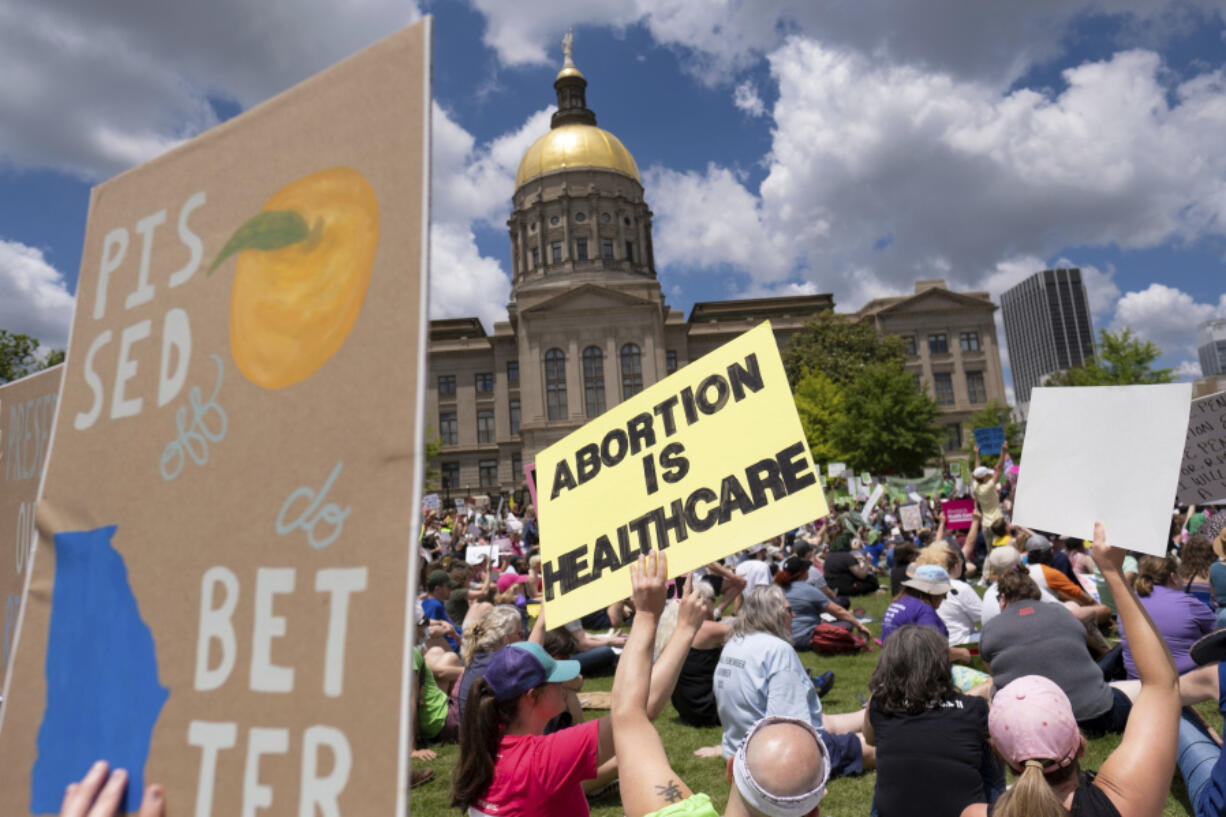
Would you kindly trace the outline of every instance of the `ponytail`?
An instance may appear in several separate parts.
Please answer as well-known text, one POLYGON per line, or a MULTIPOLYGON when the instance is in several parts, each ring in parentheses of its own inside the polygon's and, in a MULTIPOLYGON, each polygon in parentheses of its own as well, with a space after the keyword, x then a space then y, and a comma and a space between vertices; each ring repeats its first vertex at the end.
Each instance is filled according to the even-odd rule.
POLYGON ((1056 796, 1043 773, 1043 762, 1039 760, 1026 760, 1023 769, 1013 787, 1000 796, 991 812, 992 817, 1069 817, 1069 813, 1056 796))
POLYGON ((1170 580, 1170 576, 1178 571, 1178 565, 1173 559, 1166 557, 1144 556, 1139 560, 1138 567, 1139 573, 1134 585, 1134 590, 1139 597, 1147 597, 1151 595, 1155 585, 1166 586, 1170 580))
POLYGON ((460 729, 460 748, 459 761, 452 779, 451 806, 466 810, 488 791, 493 779, 496 755, 501 737, 506 727, 514 718, 518 708, 519 696, 508 701, 498 702, 487 682, 483 678, 476 681, 470 689, 460 729))

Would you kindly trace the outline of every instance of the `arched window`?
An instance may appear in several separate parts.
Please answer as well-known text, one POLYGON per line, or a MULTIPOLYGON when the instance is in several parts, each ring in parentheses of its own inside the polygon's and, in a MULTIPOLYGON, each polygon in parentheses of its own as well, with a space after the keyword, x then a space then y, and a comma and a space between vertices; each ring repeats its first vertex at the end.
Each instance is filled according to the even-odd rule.
POLYGON ((583 367, 586 414, 590 418, 596 417, 605 411, 605 395, 603 357, 601 349, 596 346, 590 346, 583 350, 583 367))
POLYGON ((641 391, 643 386, 640 349, 636 344, 628 343, 621 348, 622 390, 624 399, 628 399, 641 391))
POLYGON ((545 375, 547 414, 549 420, 563 419, 567 417, 566 375, 565 368, 565 354, 560 348, 549 349, 545 354, 545 375))

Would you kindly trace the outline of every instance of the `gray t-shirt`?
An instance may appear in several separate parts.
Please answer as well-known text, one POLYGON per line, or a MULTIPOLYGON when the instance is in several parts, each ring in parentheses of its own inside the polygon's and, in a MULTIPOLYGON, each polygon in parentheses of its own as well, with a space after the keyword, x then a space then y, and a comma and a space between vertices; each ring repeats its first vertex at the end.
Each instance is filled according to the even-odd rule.
POLYGON ((771 634, 759 632, 729 640, 722 649, 714 681, 717 708, 723 729, 722 753, 725 758, 732 757, 752 725, 766 715, 780 715, 809 720, 817 727, 822 727, 821 706, 814 686, 791 644, 771 634))
POLYGON ((1113 693, 1086 647, 1084 627, 1064 605, 1027 600, 1012 603, 984 626, 980 644, 981 658, 990 665, 996 689, 1000 689, 1017 678, 1031 674, 1047 677, 1063 690, 1069 699, 1076 719, 1081 722, 1106 713, 1113 706, 1113 693))

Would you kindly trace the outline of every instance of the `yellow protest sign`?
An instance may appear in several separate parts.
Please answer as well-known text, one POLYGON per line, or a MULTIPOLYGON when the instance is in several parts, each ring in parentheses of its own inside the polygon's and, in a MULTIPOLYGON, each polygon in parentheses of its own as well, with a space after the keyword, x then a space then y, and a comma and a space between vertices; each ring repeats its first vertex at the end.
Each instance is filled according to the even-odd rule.
POLYGON ((798 417, 774 336, 767 321, 617 406, 540 453, 536 458, 546 618, 555 624, 570 621, 629 595, 629 566, 641 552, 668 548, 670 574, 677 576, 827 513, 827 506, 798 417))

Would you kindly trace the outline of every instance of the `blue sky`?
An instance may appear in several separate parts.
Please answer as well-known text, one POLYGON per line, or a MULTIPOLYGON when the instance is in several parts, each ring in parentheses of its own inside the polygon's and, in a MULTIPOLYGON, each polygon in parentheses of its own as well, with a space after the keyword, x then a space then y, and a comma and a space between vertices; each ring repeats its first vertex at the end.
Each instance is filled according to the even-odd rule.
POLYGON ((1036 270, 1059 264, 1083 267, 1097 326, 1133 329, 1164 348, 1163 363, 1195 376, 1195 324, 1226 313, 1222 260, 1226 251, 1226 29, 1222 3, 1128 0, 1112 3, 1040 0, 1024 4, 967 4, 953 0, 866 0, 860 3, 621 0, 554 2, 351 0, 191 4, 132 0, 119 6, 38 0, 0 0, 0 326, 61 345, 67 336, 91 185, 192 137, 426 13, 435 15, 435 139, 432 307, 434 316, 478 315, 489 325, 505 313, 509 264, 505 225, 518 157, 548 126, 563 31, 575 27, 575 60, 589 80, 588 103, 637 158, 654 216, 657 269, 670 305, 687 311, 695 301, 796 292, 831 292, 843 312, 873 297, 910 291, 916 278, 943 277, 955 288, 999 293, 1036 270))

